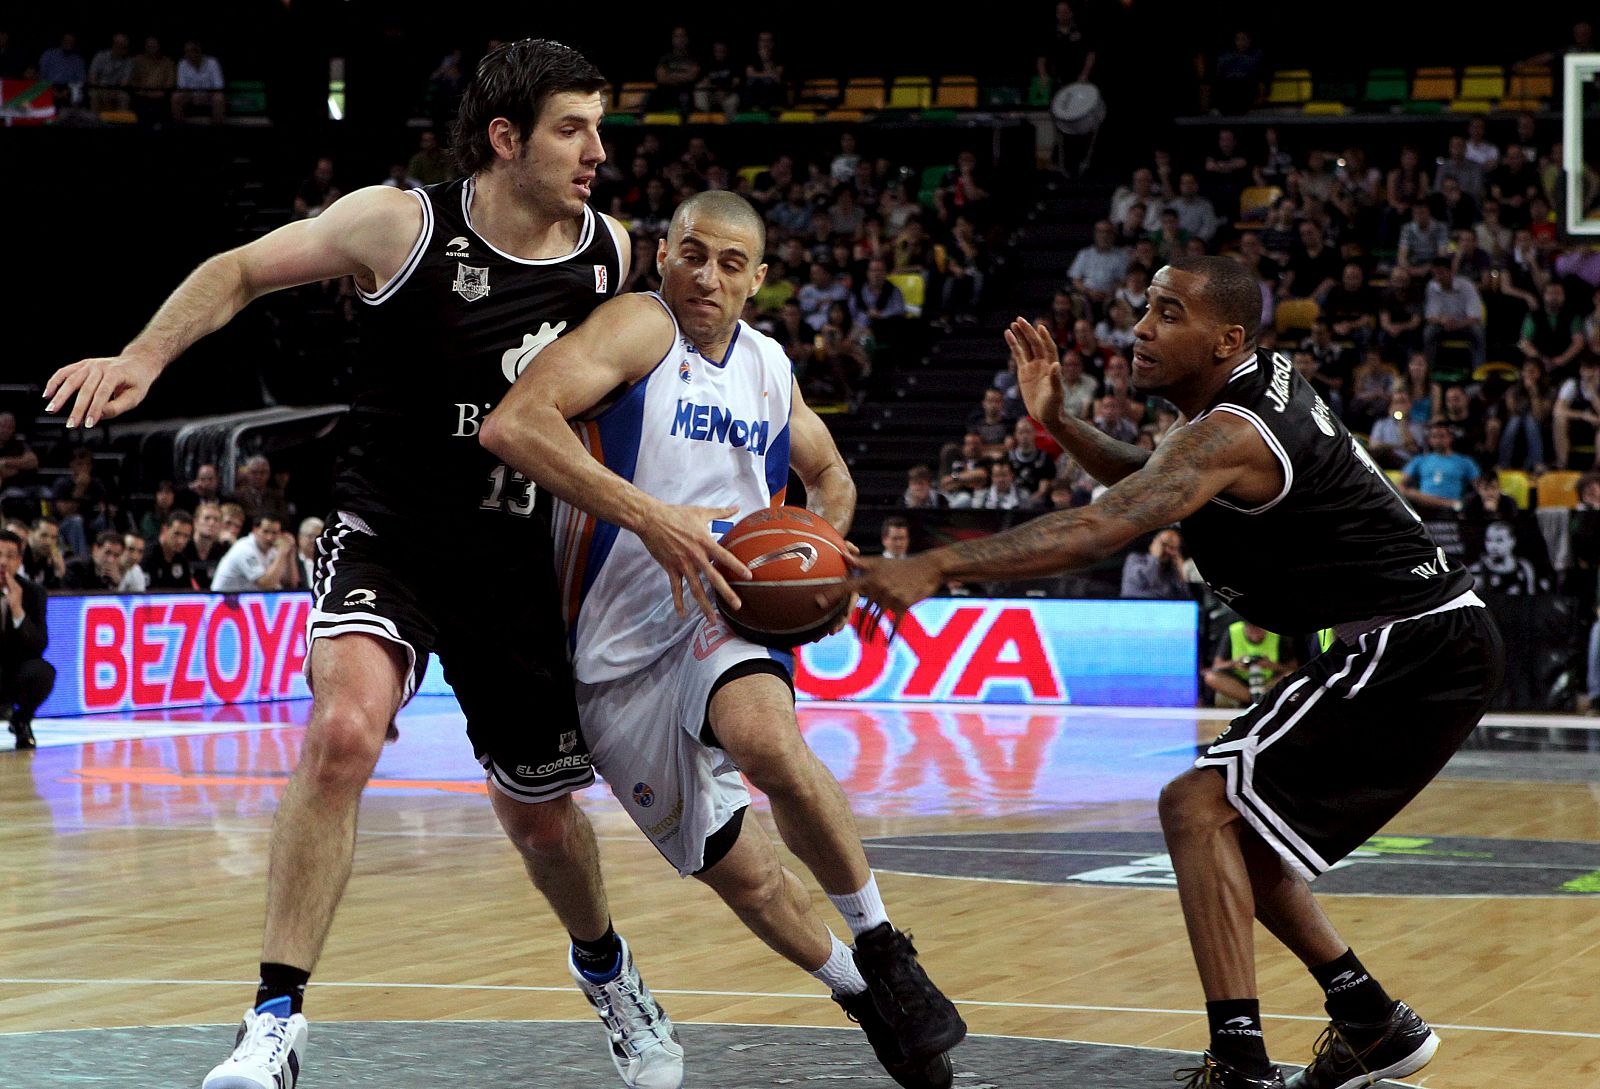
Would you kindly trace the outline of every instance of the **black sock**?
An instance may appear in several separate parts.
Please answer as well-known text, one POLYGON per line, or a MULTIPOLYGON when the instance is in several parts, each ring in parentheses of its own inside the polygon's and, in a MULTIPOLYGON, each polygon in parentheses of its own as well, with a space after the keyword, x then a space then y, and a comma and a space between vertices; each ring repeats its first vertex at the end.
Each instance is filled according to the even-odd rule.
POLYGON ((1334 1020, 1364 1024, 1373 1024, 1385 1021, 1394 1003, 1380 983, 1370 976, 1352 950, 1348 949, 1342 956, 1327 964, 1309 970, 1325 993, 1325 1009, 1334 1020))
POLYGON ((276 1001, 277 1005, 267 1011, 284 1018, 302 1012, 304 992, 311 973, 285 964, 262 962, 260 966, 260 981, 257 992, 255 1008, 259 1010, 276 1001), (287 1000, 286 1008, 282 1003, 287 1000))
POLYGON ((584 941, 572 935, 573 959, 578 968, 591 976, 604 980, 613 977, 620 970, 621 944, 609 920, 607 930, 602 936, 592 941, 584 941))
POLYGON ((1266 1052, 1257 999, 1233 999, 1206 1002, 1211 1037, 1210 1054, 1248 1077, 1263 1077, 1270 1073, 1271 1065, 1266 1052))

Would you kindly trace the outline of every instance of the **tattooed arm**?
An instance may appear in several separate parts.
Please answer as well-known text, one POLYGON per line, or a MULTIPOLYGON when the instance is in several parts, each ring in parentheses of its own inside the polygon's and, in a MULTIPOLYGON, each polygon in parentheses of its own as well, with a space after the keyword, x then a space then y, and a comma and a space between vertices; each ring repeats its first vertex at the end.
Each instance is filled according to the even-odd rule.
POLYGON ((1089 422, 1065 415, 1063 409, 1064 397, 1058 351, 1052 336, 1043 322, 1032 325, 1018 318, 1005 333, 1005 340, 1017 365, 1018 384, 1030 416, 1039 421, 1085 471, 1099 483, 1112 485, 1142 468, 1151 454, 1136 446, 1113 439, 1089 422))
POLYGON ((1248 505, 1267 502, 1283 488, 1282 470, 1254 427, 1238 416, 1219 413, 1173 431, 1141 469, 1129 475, 1090 506, 1043 516, 1004 533, 941 548, 890 563, 863 561, 864 574, 852 584, 854 590, 886 611, 900 612, 952 579, 1020 579, 1045 576, 1090 565, 1118 551, 1140 535, 1179 521, 1224 491, 1248 505))

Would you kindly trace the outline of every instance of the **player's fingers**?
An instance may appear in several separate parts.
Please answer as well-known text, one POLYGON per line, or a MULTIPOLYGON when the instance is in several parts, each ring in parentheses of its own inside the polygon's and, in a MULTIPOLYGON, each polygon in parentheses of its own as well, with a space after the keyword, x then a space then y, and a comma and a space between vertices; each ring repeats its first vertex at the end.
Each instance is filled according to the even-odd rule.
POLYGON ((1042 349, 1047 353, 1053 356, 1060 356, 1052 334, 1049 329, 1043 322, 1036 324, 1036 329, 1042 349))
POLYGON ((77 390, 68 419, 65 425, 69 430, 81 425, 100 386, 106 380, 102 372, 92 370, 77 390))
POLYGON ((718 568, 714 565, 708 564, 706 570, 714 591, 734 610, 738 610, 743 606, 741 600, 718 568))
POLYGON ((858 545, 851 541, 845 540, 845 553, 847 560, 852 557, 858 557, 862 554, 858 545))
MULTIPOLYGON (((55 371, 47 382, 43 392, 43 398, 46 402, 46 411, 55 411, 54 394, 70 381, 79 377, 86 366, 82 361, 59 368, 55 371)), ((76 388, 75 380, 71 388, 76 388)))
POLYGON ((701 579, 695 576, 689 576, 688 581, 690 591, 707 621, 714 622, 718 619, 718 612, 701 579))
POLYGON ((681 618, 687 615, 683 599, 683 577, 675 571, 667 571, 671 584, 674 608, 676 615, 681 618))
POLYGON ((752 579, 753 575, 749 568, 730 551, 719 544, 713 544, 709 551, 709 558, 722 571, 726 571, 738 579, 746 581, 752 579))
POLYGON ((46 403, 46 412, 55 412, 65 403, 80 386, 89 372, 85 364, 76 364, 58 371, 52 378, 52 383, 58 383, 46 403))
POLYGON ((117 379, 108 375, 99 384, 85 414, 85 428, 93 428, 106 414, 106 406, 119 391, 117 379))

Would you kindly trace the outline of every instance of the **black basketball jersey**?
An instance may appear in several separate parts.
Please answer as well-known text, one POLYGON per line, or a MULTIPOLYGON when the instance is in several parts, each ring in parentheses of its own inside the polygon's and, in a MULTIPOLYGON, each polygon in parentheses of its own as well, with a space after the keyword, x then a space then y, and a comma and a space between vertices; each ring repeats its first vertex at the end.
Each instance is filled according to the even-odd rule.
POLYGON ((1275 355, 1268 361, 1259 354, 1239 365, 1214 402, 1195 421, 1215 413, 1232 413, 1254 426, 1283 468, 1285 481, 1278 497, 1249 510, 1218 496, 1181 523, 1185 544, 1207 582, 1240 615, 1274 632, 1298 634, 1375 617, 1408 616, 1428 611, 1472 589, 1473 579, 1460 565, 1448 563, 1415 512, 1285 356, 1275 355))
POLYGON ((357 393, 344 423, 346 443, 336 466, 333 508, 357 514, 374 526, 397 524, 422 536, 483 543, 528 541, 529 533, 548 538, 548 522, 542 511, 536 515, 534 489, 480 446, 478 435, 483 420, 538 351, 574 328, 617 291, 621 276, 618 248, 604 217, 585 206, 576 248, 565 257, 528 261, 498 251, 476 233, 471 224, 474 181, 463 179, 409 191, 423 209, 423 229, 403 268, 375 294, 362 293, 362 341, 357 393))

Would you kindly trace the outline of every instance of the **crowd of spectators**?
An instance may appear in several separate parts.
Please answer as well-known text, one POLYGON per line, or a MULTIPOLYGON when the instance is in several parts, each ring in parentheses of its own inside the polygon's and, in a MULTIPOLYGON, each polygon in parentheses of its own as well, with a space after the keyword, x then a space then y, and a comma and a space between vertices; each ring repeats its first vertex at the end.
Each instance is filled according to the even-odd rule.
POLYGON ((0 28, 0 79, 39 80, 52 84, 56 109, 62 118, 87 121, 105 114, 134 114, 141 123, 154 126, 203 118, 220 123, 226 114, 225 82, 220 60, 206 53, 200 40, 185 40, 175 60, 155 35, 144 37, 141 50, 134 52, 130 35, 120 30, 105 36, 102 46, 87 57, 76 32, 63 32, 53 45, 32 58, 11 42, 10 32, 0 28))

